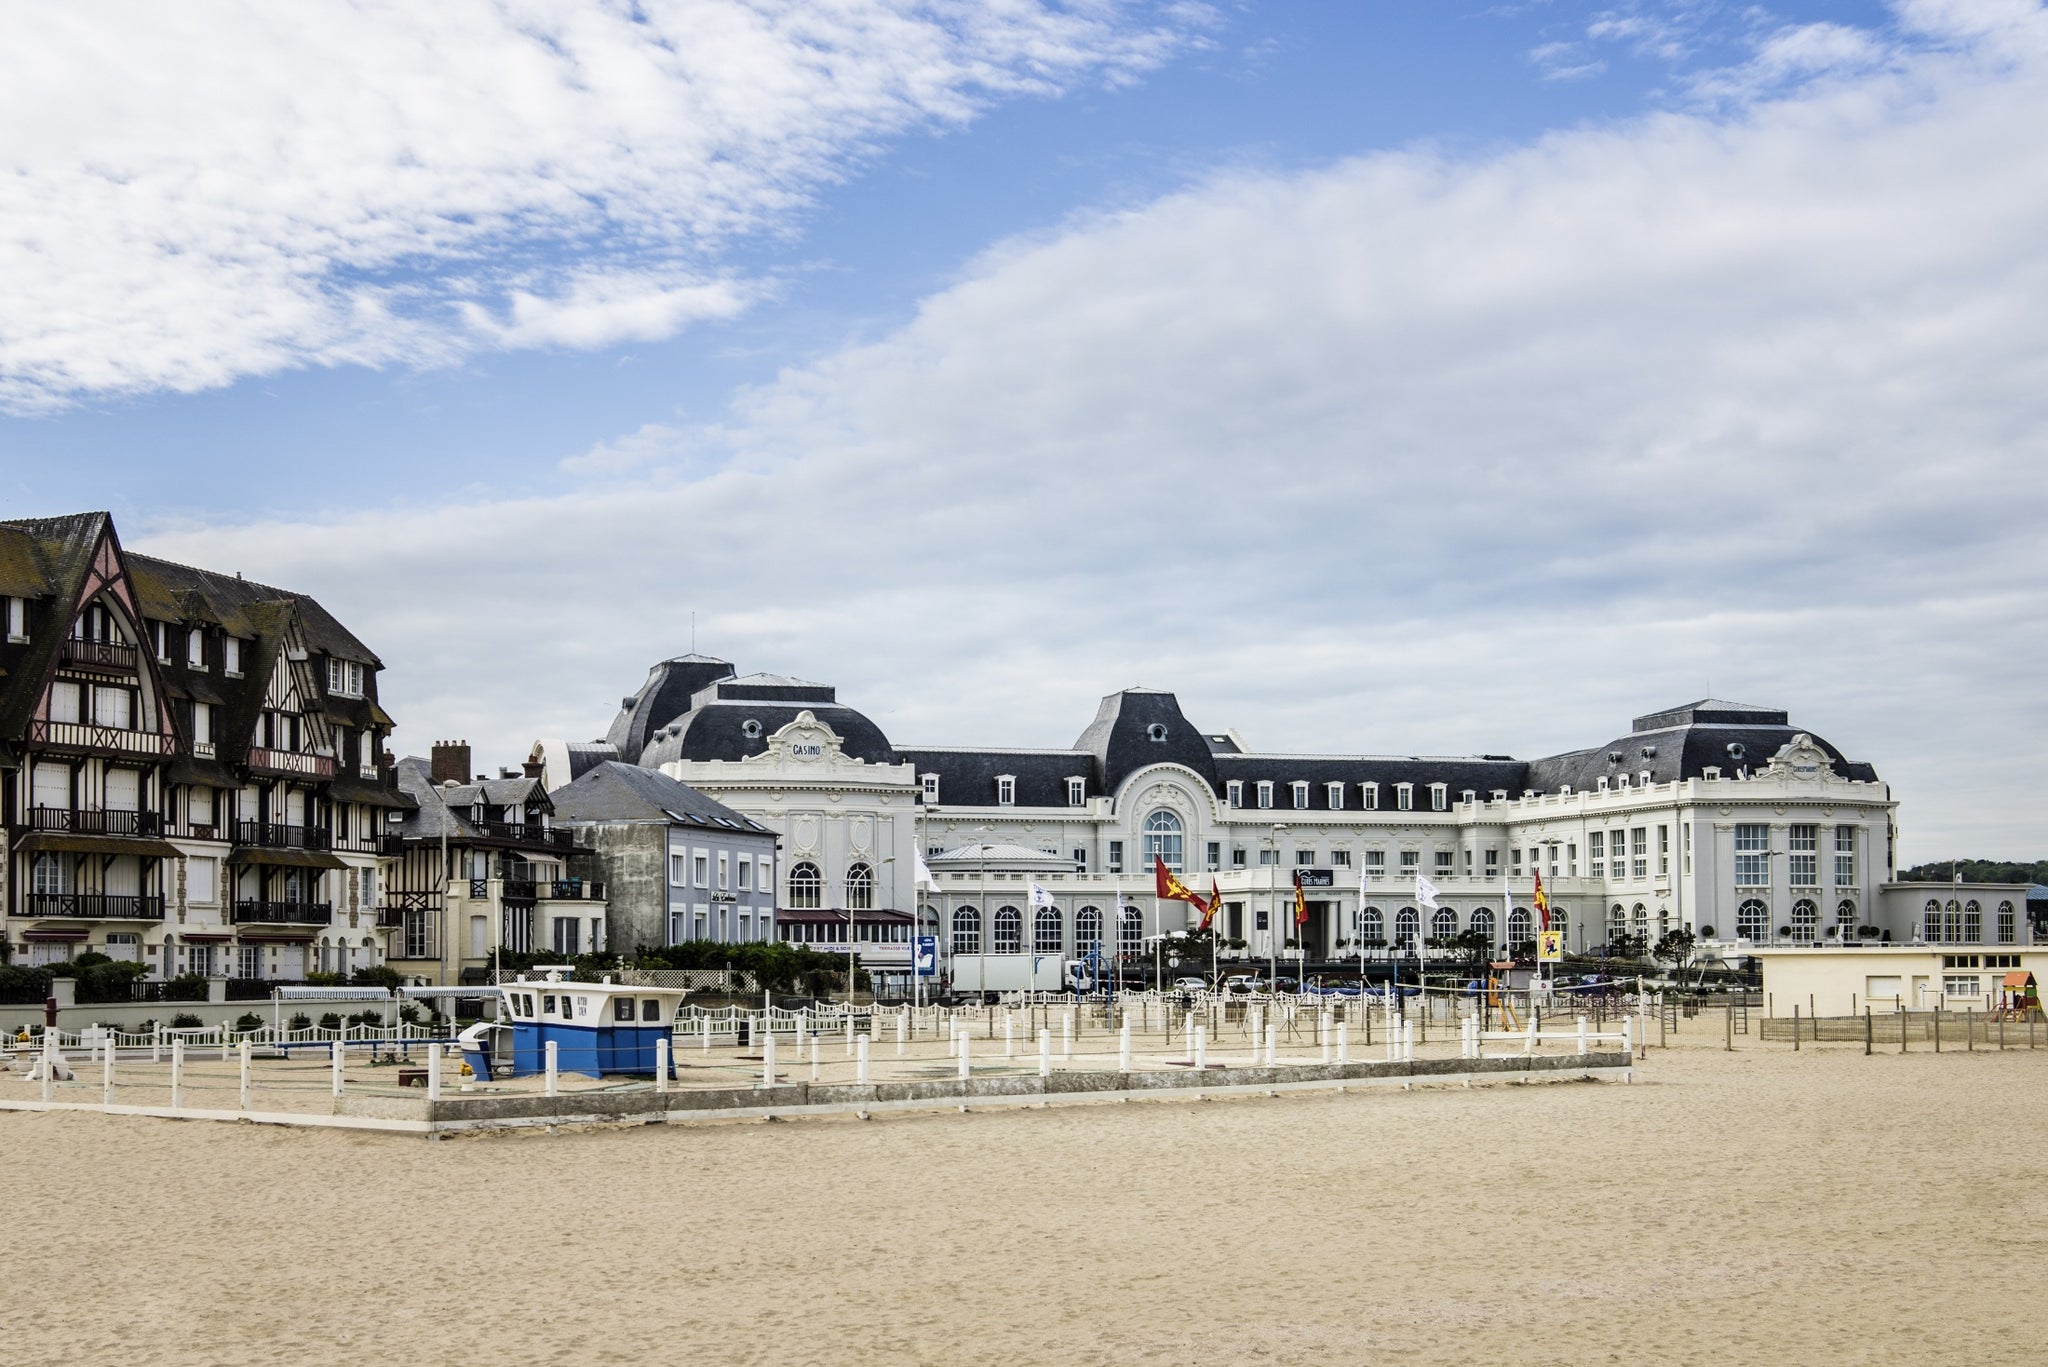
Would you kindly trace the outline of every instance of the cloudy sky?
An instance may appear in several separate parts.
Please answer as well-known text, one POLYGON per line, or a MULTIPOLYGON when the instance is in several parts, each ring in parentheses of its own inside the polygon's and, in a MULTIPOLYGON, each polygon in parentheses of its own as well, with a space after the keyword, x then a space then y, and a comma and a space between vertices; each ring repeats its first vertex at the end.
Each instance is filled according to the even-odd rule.
POLYGON ((1277 750, 1539 754, 1608 740, 1636 714, 1707 694, 1778 706, 1887 775, 1903 802, 1904 858, 2047 855, 2043 509, 2048 499, 2048 15, 2037 0, 1044 0, 477 0, 93 5, 30 0, 12 7, 0 82, 0 516, 111 507, 130 545, 316 594, 380 652, 403 750, 467 736, 484 764, 515 762, 535 735, 596 736, 651 660, 691 648, 832 683, 901 742, 1067 745, 1115 687, 1172 687, 1194 719, 1277 750))

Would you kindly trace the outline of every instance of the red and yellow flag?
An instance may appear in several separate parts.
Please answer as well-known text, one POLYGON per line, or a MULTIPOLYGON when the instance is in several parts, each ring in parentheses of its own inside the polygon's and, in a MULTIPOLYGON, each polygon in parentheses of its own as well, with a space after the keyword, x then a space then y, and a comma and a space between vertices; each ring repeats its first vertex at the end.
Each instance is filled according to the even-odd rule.
POLYGON ((1155 895, 1162 900, 1177 900, 1200 906, 1201 899, 1184 886, 1164 865, 1163 857, 1155 856, 1155 895))
POLYGON ((1540 872, 1532 869, 1535 882, 1533 897, 1533 904, 1540 914, 1540 931, 1547 932, 1551 929, 1549 900, 1543 886, 1540 872))
POLYGON ((1294 875, 1294 919, 1297 927, 1306 925, 1309 916, 1298 870, 1294 875))
POLYGON ((1207 932, 1221 908, 1221 899, 1216 880, 1212 877, 1212 891, 1205 905, 1198 899, 1196 903, 1201 909, 1200 929, 1207 932))

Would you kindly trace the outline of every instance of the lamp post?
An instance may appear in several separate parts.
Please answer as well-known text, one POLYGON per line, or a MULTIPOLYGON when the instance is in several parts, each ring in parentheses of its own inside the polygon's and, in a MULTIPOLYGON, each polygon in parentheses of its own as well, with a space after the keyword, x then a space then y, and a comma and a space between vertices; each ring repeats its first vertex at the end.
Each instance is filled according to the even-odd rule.
POLYGON ((1277 995, 1278 989, 1277 954, 1280 935, 1279 928, 1280 919, 1277 892, 1278 854, 1281 836, 1286 829, 1286 825, 1277 823, 1271 826, 1267 842, 1272 852, 1268 865, 1269 873, 1268 938, 1270 991, 1277 995))

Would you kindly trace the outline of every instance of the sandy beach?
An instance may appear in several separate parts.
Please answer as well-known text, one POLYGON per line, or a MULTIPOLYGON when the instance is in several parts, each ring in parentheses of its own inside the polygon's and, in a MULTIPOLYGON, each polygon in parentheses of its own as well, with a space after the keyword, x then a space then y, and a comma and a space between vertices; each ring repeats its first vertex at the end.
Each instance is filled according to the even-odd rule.
POLYGON ((2048 1077, 2048 1051, 1893 1054, 1745 1042, 1731 1055, 1703 1028, 1651 1056, 1636 1085, 1577 1083, 1086 1106, 1012 1112, 421 1139, 76 1114, 6 1114, 7 1196, 35 1253, 12 1259, 7 1361, 43 1363, 838 1362, 1960 1362, 2033 1348, 2041 1328, 2030 1286, 2048 1243, 2048 1165, 2029 1117, 2048 1077))

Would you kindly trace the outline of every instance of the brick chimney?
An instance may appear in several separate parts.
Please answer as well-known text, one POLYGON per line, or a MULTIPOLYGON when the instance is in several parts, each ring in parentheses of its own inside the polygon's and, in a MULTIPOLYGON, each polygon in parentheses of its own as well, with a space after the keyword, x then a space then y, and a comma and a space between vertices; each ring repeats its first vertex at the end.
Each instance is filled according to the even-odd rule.
POLYGON ((544 765, 539 761, 529 759, 522 764, 523 776, 532 779, 540 779, 543 775, 544 765))
POLYGON ((451 781, 459 784, 470 783, 471 750, 467 741, 435 742, 431 749, 431 778, 436 787, 451 781))

